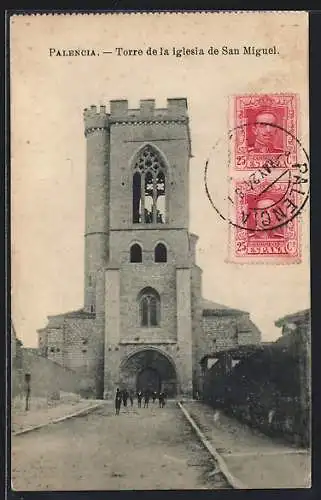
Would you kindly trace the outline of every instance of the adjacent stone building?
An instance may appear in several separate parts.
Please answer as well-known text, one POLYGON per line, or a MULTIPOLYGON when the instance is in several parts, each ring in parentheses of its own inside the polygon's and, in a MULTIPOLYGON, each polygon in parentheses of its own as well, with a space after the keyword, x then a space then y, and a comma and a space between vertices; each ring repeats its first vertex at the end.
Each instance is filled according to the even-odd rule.
MULTIPOLYGON (((300 401, 303 412, 311 412, 311 355, 311 309, 307 309, 289 314, 279 319, 274 323, 277 327, 282 328, 282 335, 278 341, 283 346, 292 349, 300 360, 298 367, 300 375, 300 401)), ((311 426, 311 421, 307 424, 311 426)))
POLYGON ((191 143, 186 99, 168 99, 166 109, 156 109, 154 100, 141 100, 139 109, 129 109, 127 100, 111 101, 109 114, 103 106, 92 106, 84 111, 85 136, 87 143, 87 158, 84 307, 80 310, 49 317, 48 325, 39 331, 39 348, 42 353, 57 362, 78 372, 87 391, 99 397, 111 395, 117 385, 135 389, 166 390, 170 396, 179 393, 191 394, 197 386, 200 373, 199 362, 206 352, 217 348, 260 342, 260 333, 250 320, 249 314, 203 300, 201 294, 201 270, 196 263, 197 236, 189 232, 189 160, 191 156, 191 143))
POLYGON ((299 335, 301 338, 310 342, 311 322, 311 312, 309 308, 304 310, 289 314, 283 317, 278 319, 275 323, 276 326, 282 329, 282 336, 290 335, 299 335))

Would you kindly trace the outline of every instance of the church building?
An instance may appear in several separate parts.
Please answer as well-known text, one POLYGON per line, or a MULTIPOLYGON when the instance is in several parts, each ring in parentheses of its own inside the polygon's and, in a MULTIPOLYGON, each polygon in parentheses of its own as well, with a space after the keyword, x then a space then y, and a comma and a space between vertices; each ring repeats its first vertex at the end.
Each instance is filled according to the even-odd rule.
POLYGON ((186 98, 168 99, 166 108, 156 109, 154 100, 141 100, 139 109, 129 109, 127 100, 110 101, 110 111, 106 112, 105 106, 92 106, 84 111, 84 125, 87 150, 86 211, 85 224, 84 305, 82 309, 48 317, 48 326, 38 331, 40 353, 78 372, 84 393, 90 397, 111 397, 116 388, 164 390, 171 396, 179 394, 191 395, 198 390, 201 373, 200 362, 204 355, 220 349, 260 342, 260 333, 247 312, 237 310, 203 299, 201 290, 202 272, 196 263, 197 236, 189 232, 189 162, 191 155, 191 142, 186 98))

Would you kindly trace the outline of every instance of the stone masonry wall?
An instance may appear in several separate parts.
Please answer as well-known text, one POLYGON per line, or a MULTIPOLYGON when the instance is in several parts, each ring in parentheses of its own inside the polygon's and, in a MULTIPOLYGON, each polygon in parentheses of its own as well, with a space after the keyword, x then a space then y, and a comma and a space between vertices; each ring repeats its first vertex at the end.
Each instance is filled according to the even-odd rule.
POLYGON ((204 353, 210 353, 214 351, 237 346, 237 339, 236 318, 232 316, 216 316, 203 316, 202 321, 204 333, 202 350, 204 353))
POLYGON ((102 392, 101 387, 103 377, 104 347, 102 333, 98 331, 95 320, 93 319, 68 318, 65 322, 65 362, 68 367, 74 370, 79 374, 82 393, 92 397, 99 397, 99 392, 102 392))
POLYGON ((261 341, 261 332, 257 327, 251 320, 249 314, 244 315, 237 318, 238 342, 239 345, 255 344, 259 344, 261 341))
POLYGON ((202 349, 204 354, 222 350, 229 348, 237 347, 238 345, 259 344, 261 339, 261 334, 255 324, 251 321, 248 313, 237 315, 223 315, 203 316, 202 322, 205 335, 202 349))

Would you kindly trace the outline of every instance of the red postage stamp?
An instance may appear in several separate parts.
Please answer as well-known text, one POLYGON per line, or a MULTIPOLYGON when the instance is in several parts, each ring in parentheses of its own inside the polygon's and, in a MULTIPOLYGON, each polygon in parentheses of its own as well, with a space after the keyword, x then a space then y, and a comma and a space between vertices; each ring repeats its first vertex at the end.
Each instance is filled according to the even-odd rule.
POLYGON ((275 182, 270 188, 268 183, 263 183, 259 188, 246 192, 244 181, 237 181, 234 198, 236 215, 236 221, 232 230, 234 234, 233 248, 235 257, 245 257, 268 261, 270 259, 277 260, 281 259, 289 262, 298 262, 300 258, 299 218, 295 216, 295 211, 298 206, 300 194, 294 189, 289 191, 288 182, 275 182), (244 196, 238 196, 239 192, 244 192, 244 196))
POLYGON ((237 170, 250 170, 261 167, 266 161, 268 157, 274 159, 282 155, 288 155, 292 163, 296 162, 298 126, 297 121, 298 95, 290 94, 275 94, 263 95, 259 94, 234 96, 231 101, 231 118, 230 129, 235 130, 234 139, 234 163, 233 167, 237 170))

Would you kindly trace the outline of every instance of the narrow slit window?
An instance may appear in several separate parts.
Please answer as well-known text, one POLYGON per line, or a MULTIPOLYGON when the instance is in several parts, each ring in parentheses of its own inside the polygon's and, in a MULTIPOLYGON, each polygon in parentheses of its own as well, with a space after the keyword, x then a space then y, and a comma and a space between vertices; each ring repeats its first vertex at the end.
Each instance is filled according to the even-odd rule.
POLYGON ((135 172, 135 173, 133 177, 133 223, 137 223, 141 222, 141 175, 139 172, 135 172))
POLYGON ((157 326, 157 301, 155 295, 154 297, 150 297, 149 305, 150 309, 150 325, 153 326, 157 326))
POLYGON ((160 171, 159 171, 157 175, 156 182, 156 204, 157 206, 156 211, 156 215, 157 223, 164 223, 165 221, 166 216, 165 197, 165 176, 164 172, 160 171))
POLYGON ((147 223, 153 223, 153 204, 154 182, 153 175, 151 172, 147 172, 145 176, 145 189, 144 218, 144 222, 147 223))
POLYGON ((143 297, 141 301, 141 325, 144 326, 148 326, 149 322, 149 304, 148 297, 143 297))

